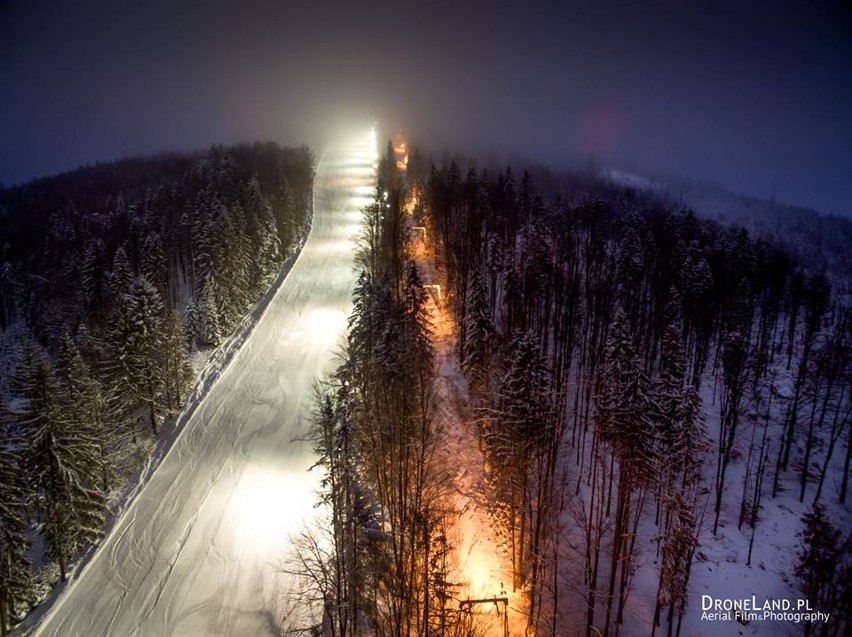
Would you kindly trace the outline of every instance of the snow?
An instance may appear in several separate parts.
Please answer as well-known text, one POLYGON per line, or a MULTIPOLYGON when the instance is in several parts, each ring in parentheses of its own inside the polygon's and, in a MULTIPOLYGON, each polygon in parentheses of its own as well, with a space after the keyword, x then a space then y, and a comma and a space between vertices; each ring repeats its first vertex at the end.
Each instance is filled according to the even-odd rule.
POLYGON ((34 627, 32 635, 123 635, 275 635, 287 611, 284 593, 293 582, 278 566, 288 547, 286 538, 312 517, 317 475, 308 471, 314 456, 304 438, 314 379, 334 367, 335 349, 345 329, 355 278, 353 263, 355 236, 361 216, 357 203, 374 181, 375 142, 366 135, 326 151, 319 163, 314 188, 314 217, 310 236, 286 278, 279 277, 272 295, 209 360, 187 410, 178 423, 175 441, 129 503, 125 511, 81 572, 76 575, 34 627))
MULTIPOLYGON (((681 637, 702 637, 706 635, 789 637, 802 634, 803 624, 790 621, 760 620, 743 625, 734 619, 727 621, 702 619, 702 594, 723 600, 755 598, 759 602, 784 599, 795 601, 802 598, 794 571, 801 539, 796 535, 801 528, 800 518, 810 507, 815 489, 812 485, 803 505, 798 500, 798 471, 789 471, 781 478, 781 490, 775 499, 770 496, 775 454, 772 450, 763 485, 763 494, 750 567, 746 564, 751 529, 746 523, 738 530, 737 524, 748 444, 755 424, 746 416, 754 407, 745 399, 731 463, 728 471, 719 529, 716 537, 712 534, 715 458, 719 427, 719 389, 708 374, 702 386, 702 399, 711 449, 704 466, 704 483, 711 491, 698 507, 703 512, 698 545, 690 576, 688 604, 683 619, 681 637)), ((659 574, 655 538, 658 531, 653 518, 653 500, 649 494, 639 531, 640 540, 632 589, 625 610, 625 623, 621 631, 623 637, 649 635, 659 574)), ((840 520, 840 528, 849 528, 851 512, 836 503, 836 498, 825 493, 821 501, 832 513, 832 520, 840 520)), ((582 539, 576 534, 569 539, 572 548, 565 553, 569 561, 582 559, 582 539)), ((580 634, 583 630, 581 604, 572 607, 572 633, 580 634)), ((775 373, 782 394, 789 391, 793 380, 780 369, 775 373)), ((773 414, 775 432, 782 422, 783 414, 776 410, 773 414)), ((667 628, 664 619, 655 634, 664 635, 667 628)), ((575 521, 567 514, 564 521, 568 529, 575 521)), ((576 571, 569 576, 578 577, 576 571)))
POLYGON ((602 171, 601 176, 609 180, 618 185, 631 188, 646 190, 659 190, 663 187, 654 180, 632 173, 612 168, 602 171))

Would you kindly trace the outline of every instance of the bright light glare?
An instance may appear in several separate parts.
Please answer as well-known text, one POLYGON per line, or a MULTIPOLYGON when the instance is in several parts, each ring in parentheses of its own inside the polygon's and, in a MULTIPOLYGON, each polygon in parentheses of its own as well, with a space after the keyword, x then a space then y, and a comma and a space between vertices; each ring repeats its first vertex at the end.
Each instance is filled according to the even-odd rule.
POLYGON ((368 165, 352 165, 340 169, 340 173, 345 176, 362 177, 372 177, 374 171, 372 167, 368 165))
POLYGON ((351 155, 346 165, 354 164, 362 166, 371 166, 375 155, 371 150, 365 150, 358 152, 351 155))
POLYGON ((345 330, 347 321, 345 313, 339 310, 324 308, 317 308, 306 314, 305 318, 306 326, 310 333, 311 337, 317 341, 334 343, 345 330))
POLYGON ((499 566, 481 554, 479 555, 471 555, 468 559, 464 574, 468 580, 468 591, 472 598, 482 598, 486 596, 491 596, 500 594, 499 587, 494 580, 494 572, 499 570, 499 566))
POLYGON ((321 244, 321 250, 326 253, 342 254, 350 253, 355 249, 352 240, 348 239, 342 239, 344 240, 331 241, 327 241, 321 244))
POLYGON ((278 556, 288 537, 295 533, 314 516, 314 486, 307 473, 303 476, 296 474, 262 468, 258 466, 249 466, 242 476, 234 492, 230 507, 234 522, 235 541, 240 549, 271 558, 278 556))
POLYGON ((355 196, 350 199, 350 206, 360 210, 369 205, 374 201, 372 197, 359 196, 355 196))
POLYGON ((480 598, 496 596, 501 593, 501 582, 505 587, 502 567, 494 546, 487 541, 488 533, 487 529, 480 529, 474 520, 465 515, 459 522, 461 537, 460 550, 462 578, 467 585, 465 593, 470 598, 480 598))

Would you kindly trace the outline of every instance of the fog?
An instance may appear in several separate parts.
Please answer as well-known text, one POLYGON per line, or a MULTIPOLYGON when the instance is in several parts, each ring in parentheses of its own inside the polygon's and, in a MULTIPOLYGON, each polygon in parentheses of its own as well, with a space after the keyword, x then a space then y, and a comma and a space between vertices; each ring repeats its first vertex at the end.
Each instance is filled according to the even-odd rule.
POLYGON ((557 166, 591 157, 604 164, 713 182, 744 193, 852 216, 852 11, 845 2, 746 3, 742 2, 643 3, 632 10, 601 2, 378 2, 179 2, 110 3, 109 2, 0 2, 0 180, 7 185, 88 163, 155 151, 205 148, 212 144, 265 139, 320 149, 342 131, 382 122, 385 131, 402 128, 427 147, 525 156, 557 166))

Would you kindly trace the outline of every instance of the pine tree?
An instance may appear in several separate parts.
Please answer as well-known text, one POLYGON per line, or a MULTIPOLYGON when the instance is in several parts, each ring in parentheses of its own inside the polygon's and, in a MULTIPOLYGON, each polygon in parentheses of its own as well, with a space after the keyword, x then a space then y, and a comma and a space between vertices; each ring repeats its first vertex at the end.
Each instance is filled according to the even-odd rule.
MULTIPOLYGON (((835 637, 852 628, 849 600, 852 593, 852 532, 844 538, 839 530, 831 523, 822 505, 816 504, 802 517, 803 529, 799 535, 802 539, 795 571, 802 591, 814 608, 831 615, 831 621, 823 623, 820 635, 826 637, 835 637)), ((813 622, 806 621, 804 634, 808 636, 814 634, 813 622)))
POLYGON ((486 295, 486 291, 480 267, 473 267, 470 273, 465 302, 464 338, 460 340, 460 349, 461 367, 468 377, 472 392, 477 393, 484 392, 487 388, 487 375, 489 351, 489 341, 492 335, 493 329, 490 318, 490 309, 486 295))
POLYGON ((669 522, 663 532, 659 582, 652 634, 657 627, 662 608, 668 607, 667 619, 668 627, 667 635, 671 637, 674 627, 674 612, 677 607, 684 607, 688 594, 687 587, 693 554, 698 545, 697 534, 697 524, 693 504, 686 501, 680 493, 666 498, 665 505, 668 512, 669 522))
POLYGON ((694 386, 687 382, 686 359, 679 328, 670 324, 664 335, 662 345, 662 363, 660 373, 653 389, 654 420, 656 427, 655 437, 658 444, 657 458, 660 462, 660 475, 667 476, 659 481, 662 486, 684 488, 695 484, 700 478, 700 458, 706 448, 707 441, 700 398, 694 386))
POLYGON ((90 313, 95 314, 103 310, 103 306, 105 295, 105 279, 107 267, 104 251, 103 242, 98 239, 90 239, 85 246, 81 274, 81 283, 83 300, 90 313))
POLYGON ((600 430, 600 440, 611 448, 618 465, 618 485, 606 616, 604 634, 608 635, 613 604, 617 601, 616 623, 619 627, 623 621, 624 604, 632 570, 635 542, 635 530, 643 509, 645 489, 652 483, 656 466, 654 432, 651 416, 657 409, 652 402, 650 383, 635 352, 626 314, 619 308, 613 321, 606 343, 604 359, 600 373, 597 403, 597 426, 600 430))
POLYGON ((253 249, 245 230, 245 215, 238 203, 229 207, 222 206, 216 217, 213 227, 213 235, 214 241, 212 251, 217 283, 220 316, 225 326, 230 328, 237 322, 248 308, 251 302, 260 292, 260 283, 252 284, 252 269, 253 249))
POLYGON ((158 234, 146 234, 142 242, 142 254, 140 267, 141 273, 149 282, 163 294, 167 309, 171 309, 175 302, 173 290, 170 294, 168 261, 163 246, 163 242, 158 234))
POLYGON ((27 555, 29 544, 26 534, 28 523, 26 508, 27 491, 22 458, 20 450, 21 442, 13 427, 12 417, 0 398, 0 636, 5 637, 8 633, 11 623, 19 618, 17 610, 18 606, 27 599, 30 589, 30 564, 27 555))
POLYGON ((169 410, 173 411, 182 405, 194 379, 194 373, 188 357, 188 348, 186 334, 179 314, 176 310, 167 314, 164 323, 164 332, 163 337, 165 369, 165 392, 166 404, 169 410))
POLYGON ((217 200, 210 204, 200 199, 195 205, 190 223, 191 227, 191 247, 194 278, 196 282, 203 282, 209 279, 214 279, 218 274, 214 255, 216 239, 214 229, 216 214, 221 208, 217 200))
POLYGON ((196 350, 200 345, 204 343, 204 327, 202 323, 199 309, 197 304, 191 299, 187 304, 183 317, 184 330, 187 338, 187 345, 190 351, 196 350))
POLYGON ((321 502, 328 507, 331 516, 333 543, 331 563, 327 565, 330 575, 324 583, 323 598, 327 619, 332 625, 332 633, 344 637, 357 635, 365 617, 370 613, 369 595, 370 579, 377 576, 376 561, 382 550, 376 543, 382 536, 376 509, 371 503, 358 471, 360 457, 357 446, 357 436, 348 412, 349 396, 344 384, 317 390, 312 435, 317 461, 313 468, 321 468, 324 472, 321 482, 321 502))
POLYGON ((108 416, 100 385, 92 376, 74 340, 66 334, 61 343, 57 365, 57 375, 59 380, 64 419, 70 428, 95 441, 98 449, 98 461, 92 467, 92 474, 100 476, 102 491, 107 491, 115 476, 113 453, 116 447, 112 425, 108 421, 108 416))
POLYGON ((529 514, 531 492, 538 490, 531 484, 537 476, 535 470, 550 438, 552 423, 549 396, 549 378, 537 339, 532 332, 516 335, 510 346, 508 367, 501 381, 493 426, 486 439, 500 482, 507 489, 503 496, 509 510, 508 529, 510 535, 515 588, 521 587, 528 575, 527 569, 531 537, 530 529, 535 525, 529 514))
POLYGON ((132 406, 144 405, 147 409, 149 422, 153 435, 157 434, 157 411, 166 404, 164 393, 166 380, 165 319, 163 304, 159 292, 143 277, 138 277, 133 283, 127 295, 126 306, 123 319, 113 332, 115 364, 126 386, 132 406))
POLYGON ((120 246, 116 251, 113 260, 113 266, 108 278, 108 286, 112 296, 117 297, 126 294, 130 288, 133 281, 133 269, 127 254, 124 248, 120 246))
POLYGON ((276 223, 269 204, 262 194, 259 182, 256 175, 250 179, 246 190, 245 201, 245 211, 248 221, 248 237, 250 242, 256 274, 254 278, 261 289, 267 285, 270 276, 277 270, 279 254, 281 245, 276 227, 276 223))
POLYGON ((672 635, 675 609, 686 606, 687 586, 692 559, 697 542, 697 523, 695 510, 701 487, 701 475, 707 440, 700 398, 694 385, 687 383, 685 354, 680 336, 681 330, 674 324, 670 324, 663 337, 661 371, 654 388, 654 400, 658 462, 658 521, 662 510, 660 537, 661 565, 652 633, 659 624, 661 611, 667 607, 668 636, 672 635))
POLYGON ((219 345, 222 339, 224 330, 220 316, 218 286, 214 278, 208 278, 203 280, 201 295, 198 304, 198 313, 200 332, 198 343, 215 347, 219 345))
POLYGON ((650 381, 644 371, 635 350, 626 315, 619 309, 612 323, 610 334, 607 340, 603 364, 600 372, 599 389, 596 402, 598 426, 601 430, 601 440, 611 446, 621 465, 621 472, 639 485, 649 483, 653 477, 654 459, 654 430, 651 416, 656 410, 651 400, 650 381))
POLYGON ((105 509, 105 498, 98 485, 99 476, 90 470, 100 462, 98 441, 88 428, 79 429, 73 417, 68 416, 70 397, 63 389, 47 356, 32 345, 27 345, 13 380, 13 390, 25 405, 17 415, 25 450, 27 473, 31 490, 35 495, 36 508, 43 516, 42 532, 47 554, 58 561, 62 580, 66 578, 68 562, 82 546, 95 543, 102 535, 105 509))
POLYGON ((692 383, 697 386, 707 358, 714 313, 707 310, 714 306, 711 302, 714 285, 713 273, 702 250, 698 246, 696 242, 689 247, 687 256, 679 272, 679 290, 682 296, 684 311, 684 323, 688 335, 687 348, 691 358, 694 362, 690 375, 692 383))
POLYGON ((740 415, 740 407, 746 382, 748 344, 739 332, 728 334, 722 354, 723 370, 723 388, 720 418, 720 427, 717 460, 715 513, 713 533, 717 533, 724 493, 726 473, 734 446, 740 415))
POLYGON ((427 379, 431 377, 433 357, 431 342, 431 329, 429 312, 427 308, 428 293, 423 286, 417 266, 413 261, 409 261, 406 268, 406 277, 404 282, 402 316, 404 331, 405 347, 407 351, 406 358, 412 362, 414 377, 420 379, 420 385, 425 387, 429 384, 427 379))

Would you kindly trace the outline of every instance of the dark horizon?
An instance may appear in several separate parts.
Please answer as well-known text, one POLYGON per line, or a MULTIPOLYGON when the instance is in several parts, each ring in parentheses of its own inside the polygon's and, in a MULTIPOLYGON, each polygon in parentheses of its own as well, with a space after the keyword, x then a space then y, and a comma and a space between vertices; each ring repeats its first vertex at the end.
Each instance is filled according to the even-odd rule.
POLYGON ((91 0, 72 4, 7 2, 0 9, 0 139, 0 181, 7 186, 88 164, 141 154, 206 148, 213 144, 267 140, 319 148, 338 131, 367 126, 377 119, 392 128, 403 128, 430 148, 523 157, 556 167, 594 157, 603 164, 653 174, 673 174, 752 196, 852 217, 852 19, 852 8, 841 2, 772 4, 766 3, 651 3, 639 8, 608 9, 591 2, 480 5, 442 2, 428 4, 378 3, 369 7, 328 3, 183 3, 178 8, 159 1, 132 8, 91 0))

